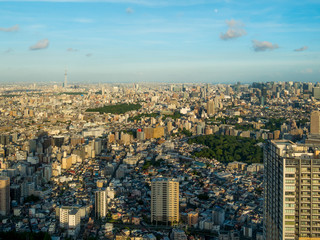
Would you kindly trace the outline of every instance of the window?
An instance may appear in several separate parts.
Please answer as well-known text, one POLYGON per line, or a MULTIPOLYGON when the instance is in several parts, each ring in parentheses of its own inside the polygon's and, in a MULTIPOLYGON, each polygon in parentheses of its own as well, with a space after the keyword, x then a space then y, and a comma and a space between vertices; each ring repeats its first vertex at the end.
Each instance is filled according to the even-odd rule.
POLYGON ((295 204, 291 203, 293 204, 289 203, 291 204, 287 203, 286 202, 285 207, 295 207, 295 204))
POLYGON ((295 225, 295 222, 293 221, 285 221, 285 225, 295 225))
POLYGON ((294 184, 295 182, 295 180, 290 179, 286 179, 285 182, 287 184, 294 184))

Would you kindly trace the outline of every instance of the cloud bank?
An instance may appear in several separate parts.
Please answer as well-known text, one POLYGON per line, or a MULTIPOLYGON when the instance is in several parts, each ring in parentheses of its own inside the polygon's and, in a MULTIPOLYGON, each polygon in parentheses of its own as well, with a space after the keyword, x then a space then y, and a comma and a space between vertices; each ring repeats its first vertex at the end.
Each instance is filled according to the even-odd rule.
POLYGON ((79 49, 68 48, 67 51, 70 52, 77 52, 78 50, 79 49))
POLYGON ((134 10, 133 9, 129 7, 129 8, 126 9, 126 13, 129 14, 135 13, 134 12, 134 10))
POLYGON ((259 52, 261 51, 272 50, 279 48, 278 44, 272 44, 271 42, 265 41, 252 40, 253 46, 254 51, 259 52))
POLYGON ((304 51, 308 49, 308 46, 303 46, 303 47, 296 49, 293 51, 299 52, 304 51))
POLYGON ((37 42, 37 43, 29 47, 31 48, 28 49, 33 50, 37 50, 46 49, 49 45, 49 41, 48 39, 44 39, 37 42))
POLYGON ((19 25, 17 24, 11 27, 7 28, 0 27, 0 31, 7 32, 17 32, 19 29, 19 25))
POLYGON ((224 40, 228 40, 238 38, 247 34, 246 33, 245 29, 243 29, 244 25, 241 21, 237 21, 233 19, 229 20, 226 20, 226 24, 228 25, 228 29, 225 33, 221 33, 220 35, 220 39, 224 40))

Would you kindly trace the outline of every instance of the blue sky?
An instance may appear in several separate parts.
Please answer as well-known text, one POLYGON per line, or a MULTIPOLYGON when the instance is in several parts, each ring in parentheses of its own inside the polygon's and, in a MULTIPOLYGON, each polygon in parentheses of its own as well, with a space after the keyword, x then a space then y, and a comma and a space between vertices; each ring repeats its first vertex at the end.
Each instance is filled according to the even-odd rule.
POLYGON ((222 0, 89 0, 0 1, 0 82, 63 82, 65 66, 68 70, 69 82, 194 82, 225 83, 263 81, 319 81, 320 69, 320 1, 316 0, 297 1, 293 0, 258 0, 254 1, 222 0))

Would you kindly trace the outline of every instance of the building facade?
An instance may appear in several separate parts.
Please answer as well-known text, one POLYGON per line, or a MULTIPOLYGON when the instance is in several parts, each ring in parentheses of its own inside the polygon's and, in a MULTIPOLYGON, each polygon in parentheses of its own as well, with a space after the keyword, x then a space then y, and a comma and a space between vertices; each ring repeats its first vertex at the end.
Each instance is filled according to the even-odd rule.
POLYGON ((176 179, 162 178, 155 178, 151 183, 151 221, 157 223, 159 222, 169 224, 179 223, 179 183, 176 179))
POLYGON ((95 192, 95 214, 96 218, 102 218, 106 217, 107 213, 107 198, 105 189, 102 189, 95 192))
POLYGON ((284 140, 271 140, 265 145, 264 152, 264 228, 264 240, 277 240, 281 239, 288 240, 305 239, 320 238, 320 150, 312 145, 300 144, 294 144, 293 142, 284 140))
POLYGON ((310 133, 314 135, 319 135, 320 133, 320 111, 312 111, 311 116, 311 120, 310 133))
POLYGON ((10 212, 10 178, 5 176, 0 176, 0 215, 4 216, 9 214, 10 212))

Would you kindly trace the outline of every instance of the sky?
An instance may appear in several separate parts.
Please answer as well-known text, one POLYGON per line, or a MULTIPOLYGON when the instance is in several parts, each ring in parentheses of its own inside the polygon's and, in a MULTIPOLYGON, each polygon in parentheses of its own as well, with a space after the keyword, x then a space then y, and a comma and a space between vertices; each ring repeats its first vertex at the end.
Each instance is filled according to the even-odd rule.
POLYGON ((40 82, 45 83, 63 83, 65 70, 67 68, 69 83, 140 82, 219 83, 282 81, 295 81, 316 82, 320 80, 320 0, 257 0, 253 1, 227 0, 70 0, 4 1, 0 0, 0 83, 40 82))

